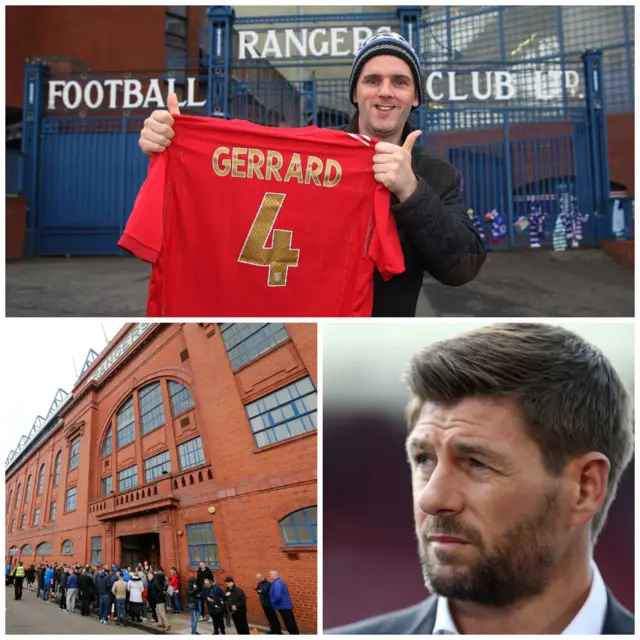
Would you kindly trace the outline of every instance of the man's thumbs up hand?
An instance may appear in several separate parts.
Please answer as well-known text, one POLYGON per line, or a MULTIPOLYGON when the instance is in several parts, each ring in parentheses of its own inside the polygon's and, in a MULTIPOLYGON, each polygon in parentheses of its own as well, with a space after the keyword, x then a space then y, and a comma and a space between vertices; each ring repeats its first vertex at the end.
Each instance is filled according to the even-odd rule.
POLYGON ((375 179, 397 196, 400 202, 406 200, 414 193, 418 186, 418 180, 413 172, 411 158, 412 150, 418 137, 423 133, 418 130, 410 133, 401 147, 387 142, 379 142, 375 148, 376 153, 373 158, 373 169, 375 179))

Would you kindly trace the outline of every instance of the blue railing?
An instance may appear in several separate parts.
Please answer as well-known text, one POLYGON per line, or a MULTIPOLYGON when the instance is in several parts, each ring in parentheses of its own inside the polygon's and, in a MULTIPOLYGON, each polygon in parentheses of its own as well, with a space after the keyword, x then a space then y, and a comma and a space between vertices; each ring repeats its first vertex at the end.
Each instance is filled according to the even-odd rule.
POLYGON ((23 184, 22 178, 23 176, 23 157, 20 151, 8 149, 6 151, 6 194, 17 195, 21 193, 23 184))

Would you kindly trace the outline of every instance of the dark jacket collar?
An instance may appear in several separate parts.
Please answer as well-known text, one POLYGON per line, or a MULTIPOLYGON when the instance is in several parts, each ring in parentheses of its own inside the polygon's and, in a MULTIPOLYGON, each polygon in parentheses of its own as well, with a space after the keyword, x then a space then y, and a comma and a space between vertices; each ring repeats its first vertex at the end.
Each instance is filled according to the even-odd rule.
MULTIPOLYGON (((635 624, 634 616, 620 604, 609 589, 607 587, 607 608, 602 630, 602 635, 611 635, 634 634, 635 624)), ((409 626, 421 633, 425 633, 432 634, 434 629, 436 617, 437 603, 437 598, 433 596, 422 603, 422 605, 414 610, 418 618, 422 615, 422 623, 415 619, 409 622, 409 626)))

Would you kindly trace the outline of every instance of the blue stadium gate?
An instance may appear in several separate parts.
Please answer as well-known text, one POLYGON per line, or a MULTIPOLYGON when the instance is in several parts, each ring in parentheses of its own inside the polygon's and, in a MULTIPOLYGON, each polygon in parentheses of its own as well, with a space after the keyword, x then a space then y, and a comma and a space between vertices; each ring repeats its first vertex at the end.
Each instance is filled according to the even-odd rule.
POLYGON ((609 185, 602 52, 588 51, 581 55, 521 59, 508 63, 503 51, 500 60, 466 60, 464 53, 440 45, 427 50, 425 35, 435 28, 417 7, 398 8, 395 13, 377 13, 237 18, 228 6, 208 9, 210 28, 203 30, 198 48, 166 69, 148 73, 98 72, 49 61, 32 61, 25 64, 23 142, 24 192, 28 206, 27 255, 104 255, 120 253, 116 246, 147 170, 148 160, 138 149, 138 137, 145 117, 155 109, 164 107, 167 91, 176 90, 184 105, 181 113, 248 120, 271 126, 337 126, 348 122, 354 112, 348 96, 348 81, 353 54, 367 36, 384 27, 399 31, 414 45, 423 62, 427 102, 412 114, 412 123, 423 131, 419 144, 458 167, 463 175, 463 196, 469 214, 490 249, 513 248, 554 244, 597 246, 601 242, 608 209, 609 185))

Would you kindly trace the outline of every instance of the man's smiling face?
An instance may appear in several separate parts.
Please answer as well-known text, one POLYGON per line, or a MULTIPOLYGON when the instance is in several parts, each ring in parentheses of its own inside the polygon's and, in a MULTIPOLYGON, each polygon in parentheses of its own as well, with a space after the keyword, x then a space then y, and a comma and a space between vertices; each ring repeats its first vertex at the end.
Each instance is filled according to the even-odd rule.
POLYGON ((418 95, 411 70, 408 64, 396 56, 380 55, 374 57, 365 63, 359 75, 354 98, 358 105, 359 113, 359 132, 382 140, 393 141, 392 138, 399 138, 412 108, 418 106, 418 95))

